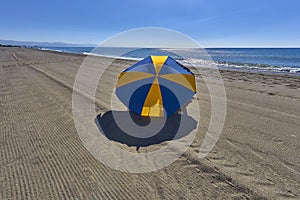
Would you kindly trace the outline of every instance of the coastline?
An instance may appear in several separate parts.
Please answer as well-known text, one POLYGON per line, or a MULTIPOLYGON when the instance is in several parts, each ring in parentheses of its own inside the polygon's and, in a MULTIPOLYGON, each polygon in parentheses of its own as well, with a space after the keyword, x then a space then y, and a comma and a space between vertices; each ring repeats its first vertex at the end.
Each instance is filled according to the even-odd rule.
MULTIPOLYGON (((300 68, 276 65, 260 64, 256 63, 256 64, 244 62, 230 61, 220 60, 216 60, 210 55, 221 51, 228 51, 231 55, 230 50, 286 50, 300 50, 300 48, 208 48, 204 49, 210 57, 208 60, 197 59, 193 58, 187 58, 183 57, 178 60, 177 61, 184 65, 200 68, 204 66, 209 66, 213 68, 217 68, 220 70, 227 70, 245 72, 254 73, 275 74, 296 76, 300 76, 300 68)), ((66 47, 62 48, 58 47, 53 47, 51 48, 36 48, 42 50, 58 52, 62 52, 78 54, 82 54, 90 56, 106 57, 116 59, 121 59, 137 61, 142 60, 146 54, 147 55, 158 53, 158 54, 163 53, 160 51, 164 51, 168 52, 168 49, 158 49, 152 48, 153 52, 149 52, 145 54, 137 56, 138 54, 134 53, 134 55, 128 56, 123 56, 118 54, 118 56, 114 55, 116 49, 127 49, 123 52, 126 52, 136 51, 136 48, 124 48, 112 47, 114 48, 106 47, 97 47, 102 48, 109 50, 114 49, 109 55, 104 52, 100 53, 92 47, 73 47, 68 48, 66 47)), ((180 49, 175 49, 174 53, 171 48, 169 52, 171 55, 175 53, 180 49)), ((181 52, 178 56, 181 57, 181 52)), ((141 51, 147 51, 147 47, 146 50, 141 51)), ((194 56, 198 54, 196 53, 194 56)))
MULTIPOLYGON (((1 165, 1 186, 3 198, 17 198, 25 194, 31 197, 37 197, 35 191, 41 191, 39 198, 54 198, 62 195, 66 198, 102 198, 101 194, 108 194, 112 198, 121 195, 129 198, 138 197, 142 199, 157 198, 164 194, 166 198, 174 199, 189 194, 189 199, 216 198, 221 195, 225 198, 300 198, 300 160, 298 153, 300 138, 299 132, 300 126, 300 81, 298 76, 244 72, 220 69, 227 95, 227 118, 221 137, 212 152, 204 159, 198 160, 197 154, 208 127, 210 116, 210 96, 201 76, 197 74, 200 84, 200 94, 199 103, 201 108, 200 129, 197 137, 187 152, 170 166, 155 172, 144 174, 131 174, 115 171, 98 162, 85 149, 78 138, 72 117, 72 89, 77 71, 86 55, 34 49, 0 48, 1 104, 1 154, 3 158, 1 165), (119 183, 120 178, 123 182, 119 183)), ((97 88, 96 97, 99 103, 96 109, 98 113, 104 113, 110 103, 108 96, 114 86, 112 82, 119 72, 135 62, 122 59, 116 59, 106 73, 104 85, 97 88)), ((100 67, 105 63, 111 62, 111 58, 94 56, 95 64, 100 67)), ((124 150, 133 151, 134 147, 112 142, 113 145, 120 145, 124 150)), ((141 152, 151 151, 163 144, 142 148, 141 152)))

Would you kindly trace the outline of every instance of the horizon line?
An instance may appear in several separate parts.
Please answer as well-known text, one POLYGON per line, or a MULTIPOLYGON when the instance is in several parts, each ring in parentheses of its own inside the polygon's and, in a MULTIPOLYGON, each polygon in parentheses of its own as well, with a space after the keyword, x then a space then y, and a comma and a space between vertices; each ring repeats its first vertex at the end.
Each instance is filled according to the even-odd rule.
MULTIPOLYGON (((72 46, 81 47, 95 47, 99 46, 97 44, 81 43, 66 42, 60 41, 40 41, 26 40, 22 40, 4 39, 0 39, 1 42, 1 40, 6 41, 10 41, 18 43, 18 42, 23 43, 21 42, 26 42, 31 43, 29 42, 36 43, 47 43, 51 44, 60 43, 64 44, 65 46, 52 46, 55 47, 74 47, 72 46), (67 45, 72 45, 70 46, 66 46, 67 45)), ((300 46, 291 46, 269 45, 263 46, 265 45, 250 46, 244 45, 246 46, 241 45, 235 46, 212 46, 206 45, 208 46, 203 45, 198 48, 205 48, 203 49, 212 48, 300 48, 300 46)), ((148 47, 143 47, 123 46, 100 46, 103 47, 107 47, 126 48, 150 48, 148 47)), ((28 45, 28 46, 32 47, 36 46, 41 47, 50 47, 48 46, 28 45)), ((9 44, 2 44, 0 43, 2 45, 11 45, 9 44)), ((22 46, 27 46, 25 45, 19 45, 22 46)))

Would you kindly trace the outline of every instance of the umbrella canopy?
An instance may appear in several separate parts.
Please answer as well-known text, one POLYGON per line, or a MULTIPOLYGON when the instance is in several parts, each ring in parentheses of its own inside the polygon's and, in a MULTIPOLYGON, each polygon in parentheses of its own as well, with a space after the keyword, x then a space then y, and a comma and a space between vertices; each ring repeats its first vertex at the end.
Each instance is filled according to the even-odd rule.
POLYGON ((169 56, 149 56, 125 70, 119 75, 116 87, 116 94, 120 101, 132 111, 142 116, 161 117, 167 117, 176 112, 179 108, 190 100, 196 92, 195 76, 191 71, 177 62, 169 56))

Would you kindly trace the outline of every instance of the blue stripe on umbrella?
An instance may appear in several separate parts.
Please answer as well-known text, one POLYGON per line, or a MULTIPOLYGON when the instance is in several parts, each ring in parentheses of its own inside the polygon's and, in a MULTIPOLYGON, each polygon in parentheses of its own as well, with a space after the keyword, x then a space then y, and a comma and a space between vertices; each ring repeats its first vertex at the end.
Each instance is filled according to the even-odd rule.
POLYGON ((159 78, 159 82, 162 96, 163 105, 165 110, 167 114, 167 117, 175 113, 181 106, 185 104, 192 98, 195 93, 187 88, 176 83, 162 78, 159 78))
POLYGON ((130 110, 135 112, 138 114, 140 114, 142 110, 144 103, 149 91, 152 84, 155 78, 156 77, 151 77, 149 78, 148 78, 132 82, 123 86, 121 86, 116 89, 116 94, 123 104, 129 108, 130 110))
MULTIPOLYGON (((190 70, 180 64, 173 59, 169 57, 168 57, 164 64, 164 65, 168 66, 174 70, 172 71, 177 71, 178 73, 185 74, 193 74, 190 70)), ((170 72, 169 68, 166 68, 165 66, 161 68, 160 75, 167 74, 171 73, 170 72)))
POLYGON ((149 73, 154 74, 156 73, 151 57, 152 56, 149 56, 144 59, 138 62, 132 66, 126 69, 124 72, 136 71, 145 72, 149 73))

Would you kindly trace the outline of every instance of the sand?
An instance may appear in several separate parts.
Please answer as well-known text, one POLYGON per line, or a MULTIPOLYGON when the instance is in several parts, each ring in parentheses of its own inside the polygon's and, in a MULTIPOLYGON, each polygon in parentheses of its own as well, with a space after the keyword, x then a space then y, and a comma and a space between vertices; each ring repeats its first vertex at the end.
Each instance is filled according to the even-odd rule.
MULTIPOLYGON (((197 137, 187 152, 172 164, 155 172, 136 174, 121 172, 107 167, 93 157, 82 144, 77 134, 72 116, 72 89, 76 73, 85 56, 65 53, 52 52, 21 48, 8 48, 2 47, 0 51, 0 193, 0 199, 265 199, 300 199, 300 158, 299 154, 300 142, 300 78, 296 76, 272 75, 245 72, 221 71, 227 95, 227 116, 222 134, 217 144, 205 159, 197 159, 202 136, 206 133, 210 115, 210 99, 204 83, 199 101, 202 106, 201 123, 197 137)), ((110 102, 106 95, 114 85, 110 80, 126 67, 131 65, 132 61, 119 60, 114 62, 101 86, 97 89, 97 113, 105 113, 110 102)), ((94 61, 100 65, 106 62, 111 62, 109 58, 97 57, 94 61)), ((150 151, 160 144, 140 148, 142 152, 150 151)), ((129 151, 135 151, 136 148, 112 142, 129 151)))

